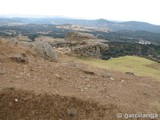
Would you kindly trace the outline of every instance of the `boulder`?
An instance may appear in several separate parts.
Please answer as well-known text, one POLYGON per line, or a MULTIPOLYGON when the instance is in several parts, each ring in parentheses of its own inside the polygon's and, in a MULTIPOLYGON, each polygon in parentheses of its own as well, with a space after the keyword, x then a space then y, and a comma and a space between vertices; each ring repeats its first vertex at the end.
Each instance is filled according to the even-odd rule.
POLYGON ((39 56, 45 59, 47 59, 51 61, 57 61, 57 55, 55 51, 49 43, 42 41, 26 42, 28 41, 20 41, 16 42, 16 44, 24 47, 27 47, 35 52, 37 56, 39 56))
POLYGON ((33 42, 32 45, 33 45, 32 48, 39 56, 52 61, 57 61, 57 55, 55 51, 51 46, 49 43, 41 41, 35 41, 37 42, 33 42))

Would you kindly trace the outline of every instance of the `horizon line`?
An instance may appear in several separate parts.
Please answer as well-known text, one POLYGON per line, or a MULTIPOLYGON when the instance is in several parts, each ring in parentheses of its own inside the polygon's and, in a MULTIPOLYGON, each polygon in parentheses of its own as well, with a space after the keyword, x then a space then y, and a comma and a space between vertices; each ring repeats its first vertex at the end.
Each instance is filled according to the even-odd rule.
POLYGON ((31 19, 37 18, 41 19, 46 18, 59 18, 72 19, 87 20, 101 20, 102 19, 107 21, 116 22, 139 22, 146 23, 154 25, 160 26, 160 24, 157 24, 149 22, 136 20, 117 20, 102 18, 92 18, 78 17, 73 17, 62 15, 39 15, 25 14, 2 14, 1 13, 0 18, 33 18, 31 19))

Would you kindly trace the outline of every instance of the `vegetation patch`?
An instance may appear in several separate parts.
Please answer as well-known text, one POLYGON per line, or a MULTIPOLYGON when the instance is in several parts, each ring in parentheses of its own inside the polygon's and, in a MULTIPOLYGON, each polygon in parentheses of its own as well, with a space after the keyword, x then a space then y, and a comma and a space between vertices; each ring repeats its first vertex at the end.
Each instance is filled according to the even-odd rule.
POLYGON ((127 72, 131 72, 135 74, 135 75, 144 76, 149 76, 155 78, 160 78, 160 71, 159 69, 155 69, 155 65, 158 66, 159 66, 159 63, 157 63, 153 61, 140 57, 134 56, 126 56, 124 57, 114 58, 107 60, 101 60, 90 58, 85 58, 87 57, 83 58, 84 57, 79 58, 80 61, 86 64, 92 65, 96 67, 99 67, 105 69, 110 69, 118 71, 127 72))

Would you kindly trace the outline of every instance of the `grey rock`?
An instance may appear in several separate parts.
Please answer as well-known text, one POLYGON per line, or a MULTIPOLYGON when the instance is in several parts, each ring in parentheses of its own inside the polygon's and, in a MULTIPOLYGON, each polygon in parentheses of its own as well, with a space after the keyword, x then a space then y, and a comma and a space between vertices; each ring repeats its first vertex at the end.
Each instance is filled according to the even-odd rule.
POLYGON ((77 56, 83 56, 97 58, 101 58, 102 53, 109 49, 109 48, 108 44, 106 44, 92 40, 94 39, 94 37, 88 34, 81 33, 75 32, 70 32, 68 33, 67 34, 65 38, 66 41, 70 41, 71 54, 77 56))
POLYGON ((55 51, 51 46, 51 45, 46 42, 40 41, 35 41, 37 42, 33 42, 32 44, 33 46, 32 47, 33 51, 34 49, 36 53, 40 56, 46 59, 53 61, 57 61, 57 55, 55 51))
POLYGON ((109 47, 107 44, 105 44, 97 42, 88 42, 90 41, 87 42, 82 45, 81 44, 79 45, 73 46, 71 50, 71 53, 76 55, 79 56, 84 56, 89 57, 100 58, 101 57, 101 53, 102 53, 110 48, 109 47))
POLYGON ((134 73, 130 72, 125 72, 125 74, 129 75, 134 76, 134 73))
POLYGON ((71 109, 67 109, 67 115, 72 117, 76 116, 77 112, 77 109, 75 108, 69 108, 71 109))
POLYGON ((78 41, 90 39, 92 39, 94 38, 90 35, 82 33, 76 32, 71 32, 67 33, 67 35, 65 37, 66 40, 73 41, 78 41))
POLYGON ((29 47, 28 48, 33 50, 37 55, 45 59, 47 59, 51 61, 57 61, 57 55, 55 51, 49 43, 42 41, 36 41, 32 42, 28 41, 29 42, 25 41, 17 41, 15 44, 25 47, 29 47))

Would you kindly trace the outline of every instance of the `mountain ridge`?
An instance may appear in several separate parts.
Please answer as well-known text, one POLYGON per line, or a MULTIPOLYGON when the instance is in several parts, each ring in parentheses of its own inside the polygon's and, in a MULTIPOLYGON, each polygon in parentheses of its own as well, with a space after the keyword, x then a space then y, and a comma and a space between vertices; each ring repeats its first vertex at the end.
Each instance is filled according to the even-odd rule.
POLYGON ((15 17, 0 17, 0 25, 3 25, 5 23, 9 23, 9 25, 13 23, 16 24, 20 24, 18 23, 25 24, 53 24, 55 25, 70 24, 85 26, 96 27, 101 27, 109 29, 111 31, 128 30, 134 31, 139 30, 147 31, 151 32, 155 32, 160 33, 160 25, 155 25, 150 23, 138 21, 128 21, 122 22, 112 21, 104 19, 97 19, 93 20, 81 19, 65 18, 61 17, 51 17, 33 18, 15 17))

